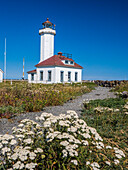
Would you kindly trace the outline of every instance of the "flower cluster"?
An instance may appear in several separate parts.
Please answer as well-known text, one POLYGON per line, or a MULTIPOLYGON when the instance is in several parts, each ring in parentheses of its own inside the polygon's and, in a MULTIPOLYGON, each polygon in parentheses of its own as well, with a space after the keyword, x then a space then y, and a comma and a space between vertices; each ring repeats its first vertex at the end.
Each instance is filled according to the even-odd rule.
POLYGON ((124 105, 123 109, 125 112, 125 114, 128 114, 128 102, 124 105))
POLYGON ((99 113, 103 113, 105 111, 109 112, 113 112, 113 109, 108 107, 99 107, 101 106, 94 108, 94 110, 97 114, 97 111, 99 113))
POLYGON ((102 137, 98 133, 95 128, 89 127, 84 120, 80 119, 75 111, 70 110, 65 114, 60 114, 59 116, 55 116, 50 113, 42 113, 40 117, 36 117, 37 122, 27 119, 22 120, 18 126, 12 129, 14 135, 10 135, 6 134, 4 135, 0 135, 0 153, 2 158, 1 161, 3 166, 7 169, 39 169, 39 168, 46 169, 54 167, 56 169, 59 167, 66 169, 68 167, 72 168, 80 166, 81 160, 85 160, 86 164, 85 166, 89 167, 94 170, 101 169, 104 163, 106 167, 107 166, 111 166, 112 163, 116 165, 122 157, 126 157, 123 151, 116 147, 110 146, 105 144, 102 137), (97 158, 99 153, 99 155, 105 151, 103 150, 112 150, 115 154, 115 159, 110 160, 106 155, 104 157, 100 164, 97 158), (92 160, 91 157, 96 157, 92 160))

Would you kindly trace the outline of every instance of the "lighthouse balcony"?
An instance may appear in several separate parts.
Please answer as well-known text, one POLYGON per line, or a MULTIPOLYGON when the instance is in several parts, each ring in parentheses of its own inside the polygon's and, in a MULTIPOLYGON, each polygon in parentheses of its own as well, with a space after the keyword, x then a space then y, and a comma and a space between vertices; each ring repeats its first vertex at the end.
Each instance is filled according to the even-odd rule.
POLYGON ((45 34, 51 34, 56 35, 56 30, 54 30, 50 28, 42 28, 44 29, 40 29, 39 32, 40 35, 45 34))

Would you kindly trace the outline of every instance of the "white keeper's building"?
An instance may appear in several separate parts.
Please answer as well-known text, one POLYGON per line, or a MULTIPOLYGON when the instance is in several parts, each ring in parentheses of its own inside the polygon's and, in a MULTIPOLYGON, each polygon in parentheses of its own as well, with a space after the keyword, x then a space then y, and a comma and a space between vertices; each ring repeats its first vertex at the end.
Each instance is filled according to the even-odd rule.
POLYGON ((43 28, 39 30, 39 34, 41 35, 40 48, 40 61, 39 63, 35 65, 36 69, 27 72, 28 74, 28 82, 31 83, 50 83, 77 82, 81 82, 82 80, 82 69, 83 67, 76 63, 75 62, 72 58, 72 55, 66 54, 61 53, 63 52, 58 52, 58 54, 56 55, 54 55, 54 37, 56 34, 55 25, 54 25, 50 22, 48 18, 47 17, 47 21, 42 24, 43 26, 43 28))
POLYGON ((0 68, 0 83, 3 82, 3 72, 0 68))

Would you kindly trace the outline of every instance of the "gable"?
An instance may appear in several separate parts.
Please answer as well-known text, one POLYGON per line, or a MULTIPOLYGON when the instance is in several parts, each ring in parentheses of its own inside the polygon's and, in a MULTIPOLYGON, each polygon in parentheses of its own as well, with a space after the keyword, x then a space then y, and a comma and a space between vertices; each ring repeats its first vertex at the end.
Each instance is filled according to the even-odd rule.
POLYGON ((82 69, 83 67, 78 64, 74 62, 75 61, 70 58, 66 58, 68 57, 57 55, 55 55, 41 62, 34 66, 36 67, 40 67, 53 66, 61 66, 65 67, 78 68, 82 69), (69 64, 66 64, 62 61, 64 60, 73 61, 74 64, 70 64, 72 65, 69 64))

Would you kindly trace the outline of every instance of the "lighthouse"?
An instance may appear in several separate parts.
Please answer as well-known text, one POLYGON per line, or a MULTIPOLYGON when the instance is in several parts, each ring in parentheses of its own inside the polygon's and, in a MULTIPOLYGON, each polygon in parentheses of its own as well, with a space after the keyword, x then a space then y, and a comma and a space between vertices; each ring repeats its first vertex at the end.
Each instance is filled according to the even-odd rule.
POLYGON ((56 34, 55 25, 49 21, 48 17, 47 20, 47 22, 46 20, 43 24, 42 22, 43 28, 39 30, 39 35, 41 35, 40 42, 40 62, 41 62, 49 58, 54 55, 54 37, 56 34))
POLYGON ((76 82, 81 82, 82 80, 82 71, 83 67, 76 63, 72 58, 72 54, 65 53, 59 52, 56 54, 54 54, 54 37, 56 34, 55 25, 49 21, 48 17, 46 21, 42 24, 43 26, 43 28, 39 30, 40 40, 40 59, 39 63, 35 65, 36 69, 27 72, 28 74, 28 82, 31 83, 42 83, 47 84, 58 83, 62 83, 66 82, 67 83, 76 82))

